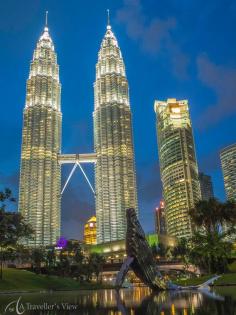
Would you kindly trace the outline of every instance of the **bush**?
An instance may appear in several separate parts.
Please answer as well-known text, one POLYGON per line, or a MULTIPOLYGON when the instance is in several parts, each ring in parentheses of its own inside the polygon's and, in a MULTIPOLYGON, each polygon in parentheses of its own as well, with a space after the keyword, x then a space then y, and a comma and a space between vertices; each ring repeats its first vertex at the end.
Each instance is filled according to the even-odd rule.
POLYGON ((232 273, 236 273, 236 261, 232 262, 232 263, 228 265, 228 270, 232 273))

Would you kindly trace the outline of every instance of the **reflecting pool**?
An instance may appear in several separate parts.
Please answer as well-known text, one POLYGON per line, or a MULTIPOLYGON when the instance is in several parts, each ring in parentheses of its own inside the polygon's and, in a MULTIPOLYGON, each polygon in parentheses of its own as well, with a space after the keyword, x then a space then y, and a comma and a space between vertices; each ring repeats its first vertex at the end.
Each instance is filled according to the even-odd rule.
POLYGON ((115 290, 68 291, 58 292, 53 292, 6 294, 0 295, 0 314, 69 314, 92 315, 236 315, 236 287, 219 287, 210 291, 201 292, 195 291, 179 291, 152 293, 150 289, 146 287, 138 287, 130 289, 121 289, 118 295, 115 290))

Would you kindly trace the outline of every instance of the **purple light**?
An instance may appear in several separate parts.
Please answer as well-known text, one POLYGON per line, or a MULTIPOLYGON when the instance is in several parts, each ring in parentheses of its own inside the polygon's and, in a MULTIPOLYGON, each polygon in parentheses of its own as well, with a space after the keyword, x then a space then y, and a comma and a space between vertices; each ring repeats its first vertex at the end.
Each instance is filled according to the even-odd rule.
POLYGON ((65 248, 67 244, 67 241, 64 237, 60 237, 57 242, 57 247, 65 248))

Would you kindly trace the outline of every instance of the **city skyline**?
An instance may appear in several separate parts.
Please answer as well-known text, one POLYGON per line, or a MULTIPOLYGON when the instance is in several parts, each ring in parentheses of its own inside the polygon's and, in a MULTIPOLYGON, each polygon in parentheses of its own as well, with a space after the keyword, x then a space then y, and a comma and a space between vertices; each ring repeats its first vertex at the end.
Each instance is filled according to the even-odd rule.
MULTIPOLYGON (((59 10, 52 10, 44 5, 37 10, 37 20, 33 10, 34 21, 30 20, 22 29, 12 30, 13 38, 7 39, 9 44, 5 46, 2 55, 9 53, 9 57, 14 61, 7 74, 5 65, 1 64, 7 82, 10 73, 14 73, 15 91, 14 95, 9 95, 4 83, 2 91, 5 110, 2 116, 1 132, 8 128, 9 141, 2 140, 7 149, 1 156, 1 183, 12 188, 17 184, 16 173, 19 168, 20 146, 20 138, 22 118, 21 114, 23 107, 24 84, 28 70, 28 62, 37 38, 43 24, 45 8, 49 10, 49 22, 53 35, 53 39, 56 45, 63 81, 62 98, 67 101, 62 101, 63 116, 65 120, 63 146, 65 152, 87 152, 93 146, 92 135, 92 121, 91 117, 92 107, 92 83, 95 77, 92 63, 96 61, 96 53, 106 25, 106 10, 108 3, 104 3, 99 9, 99 21, 95 19, 96 25, 93 40, 89 43, 93 55, 87 54, 91 62, 86 67, 76 59, 75 53, 70 57, 68 53, 64 55, 65 49, 61 42, 66 39, 66 31, 71 30, 68 20, 62 22, 57 19, 61 14, 59 10), (73 77, 79 81, 71 82, 65 79, 74 69, 70 67, 70 58, 77 62, 75 69, 82 72, 77 74, 73 77), (12 48, 18 44, 14 34, 20 34, 20 40, 27 44, 16 51, 12 48), (78 86, 80 93, 79 97, 75 98, 75 94, 78 86), (89 108, 82 110, 87 107, 88 96, 84 96, 89 94, 89 108), (85 85, 82 81, 84 73, 86 80, 85 85), (11 121, 6 118, 12 114, 11 121), (69 100, 73 94, 73 103, 69 100), (66 29, 62 32, 63 24, 66 29), (29 24, 35 27, 28 28, 29 24)), ((234 125, 228 123, 236 117, 225 118, 223 125, 228 125, 231 131, 227 134, 227 139, 223 137, 225 128, 221 128, 222 122, 215 125, 211 125, 204 131, 207 135, 205 140, 201 136, 203 132, 197 123, 202 114, 198 114, 197 105, 203 113, 205 104, 210 104, 212 99, 212 90, 202 87, 207 76, 202 74, 204 78, 198 88, 203 90, 208 97, 207 103, 183 80, 179 79, 176 81, 184 82, 182 87, 178 84, 176 89, 162 77, 163 83, 157 88, 153 88, 161 82, 157 79, 154 84, 152 71, 149 71, 148 81, 150 86, 141 85, 146 92, 143 95, 139 86, 148 78, 144 71, 147 65, 156 64, 161 74, 163 70, 159 61, 154 60, 136 47, 141 45, 131 35, 127 36, 124 12, 129 12, 129 7, 125 5, 118 5, 111 10, 114 17, 114 28, 119 38, 127 66, 128 78, 131 85, 131 101, 134 114, 134 138, 136 157, 138 168, 138 182, 140 205, 140 215, 146 230, 155 228, 148 223, 154 207, 161 197, 160 193, 159 170, 157 163, 154 115, 152 105, 154 98, 164 99, 168 97, 175 97, 182 96, 189 99, 192 106, 193 128, 195 136, 197 156, 200 170, 212 175, 217 198, 224 199, 223 181, 218 162, 219 158, 219 149, 233 143, 234 125), (136 78, 136 68, 141 55, 147 61, 139 66, 143 77, 141 81, 136 78), (140 126, 143 118, 147 121, 146 128, 140 133, 140 126), (215 144, 214 136, 215 131, 222 130, 215 144), (142 152, 142 145, 146 147, 146 152, 142 152), (207 140, 212 139, 212 143, 208 144, 207 140), (163 84, 167 87, 161 91, 163 84), (153 186, 157 187, 155 192, 153 186)), ((94 201, 82 178, 78 173, 69 188, 63 202, 68 201, 68 207, 74 206, 71 218, 75 217, 76 203, 78 212, 84 212, 81 217, 76 217, 83 224, 94 208, 94 201), (84 193, 86 198, 79 199, 79 191, 84 193), (82 201, 78 205, 78 200, 82 201), (74 199, 74 203, 70 202, 74 199)), ((223 61, 218 58, 214 65, 213 58, 198 57, 198 66, 203 66, 200 70, 203 72, 204 65, 212 66, 212 70, 216 71, 216 76, 224 71, 221 65, 223 61)), ((79 36, 86 38, 87 31, 86 27, 92 23, 84 21, 84 25, 79 36)), ((154 18, 152 13, 147 10, 150 23, 154 18)), ((69 212, 67 217, 64 213, 64 220, 69 226, 69 212)), ((85 57, 84 53, 85 47, 80 47, 79 53, 85 57)), ((230 65, 225 65, 226 78, 228 78, 227 71, 230 65)), ((64 180, 69 170, 67 168, 64 172, 64 180)), ((171 78, 171 82, 175 82, 176 79, 171 78)), ((3 39, 6 39, 3 30, 3 39)), ((163 21, 163 16, 158 18, 163 21)), ((26 10, 29 17, 31 14, 26 10)), ((74 232, 75 236, 75 226, 73 226, 74 232)), ((231 78, 231 71, 228 76, 231 78)))

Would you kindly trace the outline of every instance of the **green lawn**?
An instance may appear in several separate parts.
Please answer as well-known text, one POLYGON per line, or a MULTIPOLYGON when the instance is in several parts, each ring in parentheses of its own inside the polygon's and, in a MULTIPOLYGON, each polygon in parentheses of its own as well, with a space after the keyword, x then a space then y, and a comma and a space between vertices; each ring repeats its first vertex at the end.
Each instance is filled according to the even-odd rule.
POLYGON ((38 275, 29 271, 13 269, 8 268, 3 270, 3 280, 0 280, 0 291, 28 291, 51 290, 69 290, 88 289, 92 289, 105 288, 105 286, 98 284, 81 284, 74 280, 69 278, 65 278, 54 276, 38 275))
POLYGON ((222 275, 223 276, 215 281, 215 285, 230 285, 235 284, 236 286, 236 273, 230 273, 226 274, 222 275))
POLYGON ((179 285, 183 286, 198 285, 208 280, 212 277, 214 276, 212 275, 207 275, 205 276, 187 279, 185 280, 181 280, 175 281, 173 282, 179 285))
MULTIPOLYGON (((197 285, 198 285, 206 281, 212 277, 214 276, 212 275, 208 275, 197 278, 194 278, 183 280, 174 281, 176 284, 184 286, 197 285)), ((214 285, 230 285, 235 284, 236 286, 236 273, 228 273, 230 274, 225 274, 223 275, 218 279, 214 282, 214 285)))

